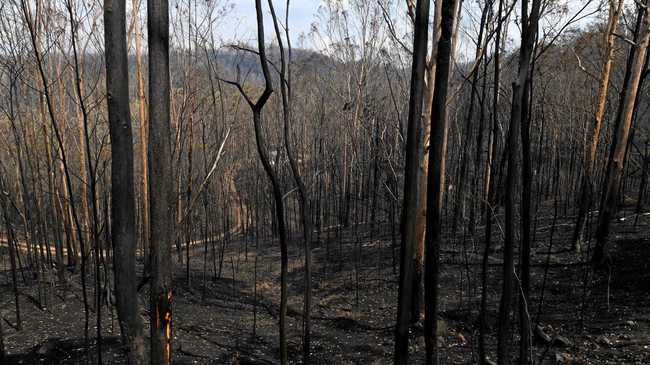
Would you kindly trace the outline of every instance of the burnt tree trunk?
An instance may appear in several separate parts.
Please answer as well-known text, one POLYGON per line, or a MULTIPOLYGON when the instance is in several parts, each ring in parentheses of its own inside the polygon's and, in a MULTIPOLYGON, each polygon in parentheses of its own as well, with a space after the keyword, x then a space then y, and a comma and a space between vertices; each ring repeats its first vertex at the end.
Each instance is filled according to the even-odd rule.
POLYGON ((430 146, 428 165, 427 192, 427 218, 425 238, 425 312, 424 331, 426 354, 426 364, 431 365, 438 365, 437 336, 437 326, 439 266, 439 256, 441 241, 443 195, 445 188, 446 160, 448 132, 447 123, 447 99, 449 78, 451 66, 452 46, 457 0, 444 0, 442 4, 441 23, 441 33, 437 53, 435 82, 431 115, 430 146))
POLYGON ((152 0, 147 3, 148 29, 149 99, 149 132, 148 151, 149 197, 155 197, 149 201, 150 234, 149 232, 150 246, 151 286, 150 290, 151 340, 151 364, 172 364, 172 301, 173 297, 172 286, 172 244, 174 237, 174 228, 173 210, 175 205, 173 190, 173 177, 171 167, 170 91, 169 62, 169 19, 168 0, 152 0))
POLYGON ((608 163, 608 167, 606 172, 605 183, 598 222, 596 247, 594 252, 593 261, 598 264, 606 263, 607 258, 606 246, 610 229, 610 221, 616 209, 620 184, 623 172, 625 156, 638 92, 645 63, 646 54, 650 37, 650 12, 641 6, 638 11, 646 13, 642 19, 635 47, 636 51, 630 67, 630 79, 622 101, 620 117, 616 132, 616 137, 608 163))
POLYGON ((411 314, 412 288, 415 284, 413 280, 414 249, 416 242, 416 219, 418 211, 418 183, 419 157, 421 153, 421 117, 422 111, 425 69, 428 39, 429 0, 418 0, 416 6, 413 62, 412 63, 408 121, 406 149, 406 160, 404 190, 404 200, 401 221, 401 233, 400 268, 398 298, 397 321, 395 333, 395 341, 394 364, 408 365, 408 348, 409 322, 411 314))
POLYGON ((131 364, 146 364, 143 326, 139 313, 136 283, 136 235, 132 132, 129 102, 128 67, 125 26, 126 12, 125 0, 105 0, 104 5, 104 18, 107 102, 111 144, 111 235, 113 250, 116 302, 122 337, 128 347, 128 359, 131 364))

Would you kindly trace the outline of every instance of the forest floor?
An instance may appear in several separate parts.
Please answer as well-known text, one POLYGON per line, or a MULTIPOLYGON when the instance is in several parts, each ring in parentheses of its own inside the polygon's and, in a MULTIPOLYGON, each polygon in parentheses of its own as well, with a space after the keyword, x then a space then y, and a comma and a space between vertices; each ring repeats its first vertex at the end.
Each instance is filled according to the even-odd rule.
MULTIPOLYGON (((650 364, 650 214, 641 215, 635 228, 633 214, 625 210, 614 224, 610 249, 612 263, 610 272, 594 272, 588 263, 589 249, 580 254, 571 251, 569 240, 573 226, 571 217, 557 219, 553 230, 553 208, 538 213, 533 248, 532 297, 527 307, 532 323, 552 339, 549 343, 536 336, 533 356, 540 364, 650 364), (541 287, 545 281, 543 302, 540 307, 541 287)), ((219 277, 219 257, 214 260, 212 246, 204 257, 204 247, 193 247, 191 251, 190 282, 188 286, 185 263, 175 265, 174 294, 174 364, 278 364, 279 250, 277 242, 261 241, 256 251, 254 242, 233 239, 225 248, 219 277)), ((389 225, 378 224, 373 227, 359 225, 336 232, 324 232, 314 247, 312 330, 313 364, 388 364, 392 362, 394 321, 396 316, 397 276, 394 270, 392 239, 389 225)), ((84 350, 84 313, 78 274, 69 274, 67 288, 61 288, 45 283, 47 303, 39 304, 38 286, 27 276, 27 285, 19 275, 20 305, 23 329, 15 330, 15 306, 7 259, 0 263, 5 268, 0 277, 0 307, 5 344, 11 364, 75 364, 94 363, 96 325, 95 312, 90 313, 89 331, 91 348, 84 350)), ((476 239, 459 229, 453 240, 447 232, 441 259, 441 291, 439 344, 441 364, 462 364, 477 363, 477 317, 481 294, 480 281, 484 226, 476 226, 476 239)), ((289 358, 299 364, 301 357, 303 275, 301 242, 297 236, 290 246, 288 332, 289 358)), ((488 346, 493 359, 501 275, 501 240, 495 239, 489 262, 488 312, 490 329, 488 346)), ((114 314, 102 305, 103 363, 124 364, 124 356, 119 344, 119 328, 114 314)), ((410 343, 413 363, 423 363, 424 347, 421 327, 414 326, 410 343)), ((143 317, 146 321, 147 286, 140 293, 143 317)), ((518 353, 518 335, 512 334, 512 356, 518 353)), ((518 317, 515 310, 511 322, 513 333, 517 332, 518 317)), ((89 274, 89 298, 93 295, 92 278, 89 274)), ((500 229, 495 225, 495 238, 500 237, 500 229)), ((216 252, 222 243, 215 242, 216 252)))

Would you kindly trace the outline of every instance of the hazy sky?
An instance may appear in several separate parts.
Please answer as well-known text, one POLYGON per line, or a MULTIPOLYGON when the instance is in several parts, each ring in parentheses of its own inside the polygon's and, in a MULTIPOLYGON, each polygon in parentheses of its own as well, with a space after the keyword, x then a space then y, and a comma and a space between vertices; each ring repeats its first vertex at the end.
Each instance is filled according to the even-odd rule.
MULTIPOLYGON (((227 16, 221 19, 215 33, 221 38, 224 43, 242 42, 254 44, 257 38, 255 12, 255 0, 220 0, 225 1, 232 7, 227 16)), ((321 44, 315 45, 308 37, 304 43, 300 41, 302 35, 306 35, 310 32, 312 23, 316 21, 319 7, 323 0, 291 0, 289 23, 293 46, 297 48, 318 48, 321 44)), ((583 26, 595 20, 594 10, 598 8, 600 0, 558 0, 558 5, 565 6, 568 12, 561 16, 555 15, 546 16, 540 24, 540 33, 544 34, 548 32, 552 33, 558 30, 577 13, 583 10, 577 18, 579 20, 570 27, 583 26), (586 19, 582 19, 582 16, 589 15, 586 19), (581 8, 587 3, 586 9, 581 8)), ((474 45, 466 36, 475 37, 476 25, 480 16, 478 7, 475 0, 463 2, 463 13, 461 25, 461 36, 458 56, 473 57, 474 45)), ((272 20, 269 13, 267 0, 262 0, 264 11, 267 42, 271 42, 274 37, 272 20)), ((286 0, 275 0, 274 5, 281 22, 284 23, 286 0)), ((511 22, 510 31, 508 35, 512 42, 511 46, 518 44, 519 30, 515 22, 511 22)), ((405 0, 396 0, 398 5, 404 8, 405 0)), ((399 8, 400 15, 407 13, 405 9, 399 8)), ((515 18, 520 6, 516 6, 514 16, 515 18)), ((377 0, 366 0, 370 2, 377 0)), ((395 25, 399 28, 399 24, 395 25)))
MULTIPOLYGON (((224 24, 223 30, 226 38, 234 38, 251 40, 256 38, 255 0, 231 0, 234 7, 231 13, 233 19, 224 24)), ((292 0, 290 3, 290 13, 289 26, 293 43, 297 42, 300 35, 308 33, 315 18, 321 0, 292 0)), ((267 1, 262 1, 265 11, 265 27, 267 31, 266 39, 271 39, 273 33, 272 28, 272 22, 268 13, 267 1)), ((285 6, 286 0, 275 0, 274 5, 276 12, 281 19, 281 22, 284 23, 285 6)))

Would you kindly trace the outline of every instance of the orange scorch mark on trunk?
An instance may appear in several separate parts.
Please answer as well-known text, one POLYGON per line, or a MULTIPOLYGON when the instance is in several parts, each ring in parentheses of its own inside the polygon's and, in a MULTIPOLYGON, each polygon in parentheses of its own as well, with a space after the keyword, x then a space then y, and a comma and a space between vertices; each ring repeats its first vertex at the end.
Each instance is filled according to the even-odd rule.
POLYGON ((171 364, 172 348, 171 350, 172 334, 172 309, 172 299, 173 295, 170 289, 167 294, 167 304, 166 309, 164 315, 163 322, 165 338, 165 357, 166 363, 171 364))

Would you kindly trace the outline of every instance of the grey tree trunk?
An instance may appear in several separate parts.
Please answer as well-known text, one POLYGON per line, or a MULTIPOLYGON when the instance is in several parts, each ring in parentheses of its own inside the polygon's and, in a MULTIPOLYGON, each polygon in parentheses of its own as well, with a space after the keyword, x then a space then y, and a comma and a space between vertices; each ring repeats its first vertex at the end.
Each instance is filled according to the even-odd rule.
POLYGON ((172 245, 174 238, 174 214, 173 177, 171 169, 170 91, 169 60, 169 13, 167 0, 152 0, 147 3, 148 29, 149 100, 149 132, 148 151, 149 197, 150 239, 151 253, 150 262, 152 279, 150 291, 151 337, 151 364, 172 364, 172 301, 173 297, 172 286, 172 245))
POLYGON ((108 114, 111 144, 111 225, 115 280, 117 313, 123 340, 128 347, 128 359, 131 364, 145 364, 145 346, 142 322, 139 313, 136 284, 136 265, 135 261, 136 249, 135 207, 132 134, 129 101, 128 63, 127 57, 125 15, 125 0, 105 0, 104 7, 105 52, 108 114))

